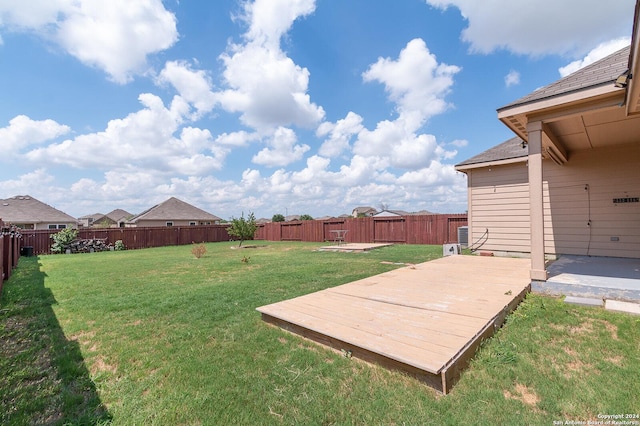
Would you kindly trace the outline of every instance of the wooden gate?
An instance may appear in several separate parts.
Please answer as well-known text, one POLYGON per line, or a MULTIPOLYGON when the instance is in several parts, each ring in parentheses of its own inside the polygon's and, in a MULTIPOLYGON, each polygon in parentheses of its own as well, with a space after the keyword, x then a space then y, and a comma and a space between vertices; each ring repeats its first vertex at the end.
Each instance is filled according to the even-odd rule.
POLYGON ((397 218, 388 218, 380 219, 374 218, 374 242, 387 242, 402 243, 406 242, 405 224, 405 220, 402 216, 397 218))

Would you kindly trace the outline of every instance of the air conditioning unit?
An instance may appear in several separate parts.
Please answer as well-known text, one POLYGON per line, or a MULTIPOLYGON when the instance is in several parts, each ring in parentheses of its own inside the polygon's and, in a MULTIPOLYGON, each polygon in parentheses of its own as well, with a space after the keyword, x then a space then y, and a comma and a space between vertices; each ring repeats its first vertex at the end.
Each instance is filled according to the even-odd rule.
POLYGON ((460 244, 443 244, 443 256, 446 256, 457 255, 461 254, 461 248, 460 244))
POLYGON ((462 226, 457 229, 458 242, 462 248, 468 248, 469 244, 468 233, 468 226, 462 226))

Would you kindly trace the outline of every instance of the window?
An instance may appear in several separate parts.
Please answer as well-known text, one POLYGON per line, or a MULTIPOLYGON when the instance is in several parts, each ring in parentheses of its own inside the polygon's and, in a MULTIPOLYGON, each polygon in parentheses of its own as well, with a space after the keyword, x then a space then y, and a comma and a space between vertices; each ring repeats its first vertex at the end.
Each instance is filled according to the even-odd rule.
POLYGON ((192 226, 196 226, 198 224, 194 221, 192 221, 188 223, 190 224, 188 225, 192 226))
POLYGON ((64 229, 68 226, 65 224, 49 224, 48 227, 48 229, 64 229))
POLYGON ((167 221, 166 224, 167 227, 169 227, 173 226, 173 222, 171 221, 167 221))

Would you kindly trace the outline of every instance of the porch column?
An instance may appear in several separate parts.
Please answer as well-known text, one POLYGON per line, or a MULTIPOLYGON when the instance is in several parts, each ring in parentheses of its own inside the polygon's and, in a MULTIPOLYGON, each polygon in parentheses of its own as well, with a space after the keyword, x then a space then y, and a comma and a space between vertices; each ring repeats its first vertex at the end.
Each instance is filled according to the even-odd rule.
POLYGON ((542 150, 542 122, 538 121, 534 121, 527 124, 529 154, 528 159, 528 172, 530 199, 530 219, 531 241, 531 268, 530 275, 532 280, 542 281, 546 281, 547 275, 545 264, 544 233, 543 185, 542 150))

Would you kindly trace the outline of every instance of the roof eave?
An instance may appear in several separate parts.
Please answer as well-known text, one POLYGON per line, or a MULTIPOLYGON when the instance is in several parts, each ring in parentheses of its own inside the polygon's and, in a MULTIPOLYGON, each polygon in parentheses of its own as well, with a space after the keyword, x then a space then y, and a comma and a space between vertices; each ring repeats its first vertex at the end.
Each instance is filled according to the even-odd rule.
POLYGON ((583 103, 590 102, 594 100, 611 98, 611 104, 621 104, 625 93, 624 89, 615 87, 613 81, 577 90, 525 103, 508 106, 497 110, 499 120, 503 122, 508 128, 525 141, 529 139, 526 130, 528 121, 528 117, 541 114, 555 110, 563 110, 574 107, 583 103))
POLYGON ((465 172, 471 169, 496 166, 500 165, 513 164, 517 163, 526 162, 529 156, 523 156, 521 157, 517 157, 506 159, 490 161, 459 165, 456 165, 455 168, 458 171, 465 172))
POLYGON ((625 106, 627 116, 631 115, 640 114, 640 81, 636 82, 636 79, 640 80, 640 47, 638 38, 640 30, 640 1, 636 2, 631 47, 629 61, 629 69, 630 77, 627 89, 625 106))

